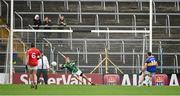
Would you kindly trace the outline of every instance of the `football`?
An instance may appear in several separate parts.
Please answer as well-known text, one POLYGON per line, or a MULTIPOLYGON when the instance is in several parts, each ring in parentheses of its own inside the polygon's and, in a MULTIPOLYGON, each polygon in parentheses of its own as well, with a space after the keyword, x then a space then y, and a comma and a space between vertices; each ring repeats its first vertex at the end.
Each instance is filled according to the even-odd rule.
POLYGON ((54 60, 51 64, 52 66, 56 66, 57 64, 54 60))

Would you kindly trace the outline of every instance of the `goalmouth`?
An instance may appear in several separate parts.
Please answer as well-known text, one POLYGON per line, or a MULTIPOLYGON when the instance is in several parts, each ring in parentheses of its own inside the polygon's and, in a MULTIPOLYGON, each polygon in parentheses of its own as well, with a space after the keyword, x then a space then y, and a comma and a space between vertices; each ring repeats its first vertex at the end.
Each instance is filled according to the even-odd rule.
MULTIPOLYGON (((14 29, 13 25, 15 20, 14 20, 13 16, 14 18, 14 0, 11 0, 11 5, 10 16, 11 14, 10 18, 11 16, 10 25, 10 76, 9 74, 10 78, 10 82, 8 83, 12 84, 13 70, 13 33, 16 32, 70 32, 70 33, 74 31, 72 30, 28 30, 18 29, 14 29)), ((91 30, 91 32, 96 33, 131 33, 129 34, 136 33, 147 33, 149 36, 149 51, 153 52, 152 51, 152 17, 153 19, 152 14, 153 16, 152 12, 153 14, 152 5, 152 0, 149 0, 149 30, 91 30)))

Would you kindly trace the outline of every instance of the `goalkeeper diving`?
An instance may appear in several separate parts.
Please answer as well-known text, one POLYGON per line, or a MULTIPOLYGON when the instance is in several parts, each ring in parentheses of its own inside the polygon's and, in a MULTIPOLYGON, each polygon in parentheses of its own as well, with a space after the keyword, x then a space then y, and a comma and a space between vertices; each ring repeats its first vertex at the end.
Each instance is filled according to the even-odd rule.
POLYGON ((78 76, 81 76, 83 78, 92 85, 96 85, 88 79, 82 72, 78 67, 76 67, 75 63, 76 65, 75 61, 69 59, 71 58, 67 57, 64 57, 65 61, 65 63, 64 64, 60 64, 59 67, 62 69, 66 68, 67 70, 71 72, 74 77, 80 82, 83 84, 83 81, 78 78, 78 76))

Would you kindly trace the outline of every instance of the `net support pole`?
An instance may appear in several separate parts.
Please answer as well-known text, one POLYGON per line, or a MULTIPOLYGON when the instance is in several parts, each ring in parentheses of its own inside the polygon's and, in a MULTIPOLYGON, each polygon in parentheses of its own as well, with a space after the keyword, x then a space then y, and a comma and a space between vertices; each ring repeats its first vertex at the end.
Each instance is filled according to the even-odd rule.
POLYGON ((149 31, 150 31, 149 36, 149 51, 152 52, 152 18, 153 20, 152 15, 152 11, 153 13, 152 6, 152 0, 150 0, 149 4, 150 10, 150 17, 149 21, 150 19, 149 23, 150 21, 149 25, 150 23, 149 28, 150 28, 149 31))
POLYGON ((0 16, 2 16, 2 0, 0 0, 0 16))
POLYGON ((11 10, 10 15, 11 13, 10 27, 10 70, 9 79, 9 83, 12 84, 13 82, 13 19, 14 13, 13 15, 14 11, 13 13, 14 9, 14 0, 11 0, 11 10))
POLYGON ((109 73, 108 70, 108 58, 107 60, 108 56, 107 49, 105 47, 105 58, 106 58, 105 62, 105 66, 106 74, 109 73))

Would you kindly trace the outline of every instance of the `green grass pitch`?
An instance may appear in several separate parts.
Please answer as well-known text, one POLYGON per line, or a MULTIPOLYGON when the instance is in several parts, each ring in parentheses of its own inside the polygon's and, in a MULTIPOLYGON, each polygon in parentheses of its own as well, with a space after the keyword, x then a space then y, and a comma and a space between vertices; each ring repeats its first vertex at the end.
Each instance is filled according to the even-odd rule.
POLYGON ((110 85, 97 85, 93 86, 87 85, 39 85, 37 91, 36 89, 32 89, 31 90, 30 85, 0 85, 0 95, 3 96, 5 95, 10 96, 16 95, 19 96, 19 95, 24 96, 39 96, 37 95, 46 96, 50 95, 63 96, 80 96, 103 96, 105 95, 110 96, 114 95, 121 96, 127 96, 131 95, 136 96, 174 96, 180 96, 180 87, 178 86, 150 86, 152 87, 144 86, 139 87, 135 86, 128 86, 110 85))

